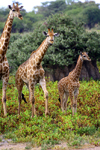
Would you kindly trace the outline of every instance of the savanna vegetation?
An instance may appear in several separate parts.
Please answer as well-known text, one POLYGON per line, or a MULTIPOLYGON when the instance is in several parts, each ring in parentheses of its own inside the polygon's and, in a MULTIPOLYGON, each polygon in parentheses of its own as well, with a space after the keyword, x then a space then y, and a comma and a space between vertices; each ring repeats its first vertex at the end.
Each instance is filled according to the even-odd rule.
MULTIPOLYGON (((86 81, 80 81, 80 86, 78 100, 78 106, 77 113, 72 117, 70 98, 68 101, 68 107, 67 112, 62 112, 60 108, 60 103, 58 100, 59 96, 57 86, 58 81, 52 82, 47 79, 47 89, 49 93, 49 109, 50 113, 49 116, 45 117, 44 110, 45 104, 44 99, 43 92, 39 84, 35 88, 35 97, 36 101, 35 103, 37 115, 31 118, 31 105, 29 101, 29 94, 28 89, 24 85, 23 92, 27 100, 27 104, 22 101, 21 110, 21 114, 18 118, 18 94, 17 90, 15 86, 15 78, 10 74, 9 83, 7 89, 7 106, 8 116, 4 118, 1 99, 2 97, 2 81, 0 81, 0 133, 6 138, 11 138, 15 142, 30 142, 31 146, 37 146, 41 145, 43 150, 51 148, 56 144, 65 141, 68 146, 72 146, 79 147, 87 143, 93 144, 97 146, 100 145, 100 81, 95 81, 91 78, 88 82, 86 81)), ((42 33, 45 29, 46 32, 48 27, 53 27, 55 32, 59 32, 60 36, 55 39, 54 43, 48 50, 42 62, 42 64, 45 70, 50 66, 58 65, 60 67, 67 66, 72 64, 76 61, 80 51, 87 51, 93 63, 96 62, 100 73, 100 32, 99 34, 100 26, 100 13, 99 4, 95 4, 94 2, 87 2, 83 3, 79 2, 75 3, 76 2, 70 0, 68 1, 63 0, 61 1, 56 0, 48 4, 48 2, 42 3, 42 6, 38 6, 34 8, 32 12, 26 12, 24 9, 21 14, 23 15, 23 21, 21 21, 16 18, 13 23, 11 36, 9 45, 7 53, 7 57, 10 67, 10 73, 16 73, 18 66, 28 59, 32 51, 36 50, 45 38, 42 33), (90 32, 91 27, 93 31, 90 32)), ((0 8, 0 32, 2 33, 3 28, 8 15, 9 11, 8 9, 0 8)))
MULTIPOLYGON (((21 109, 21 114, 19 118, 18 115, 18 94, 17 90, 15 86, 15 80, 13 76, 10 76, 9 83, 7 90, 7 102, 8 116, 4 118, 2 105, 0 105, 0 134, 4 134, 5 139, 6 138, 10 138, 15 142, 29 142, 32 147, 41 145, 43 149, 45 149, 52 148, 54 144, 61 143, 59 142, 65 141, 68 146, 73 146, 77 147, 81 146, 86 143, 88 143, 93 144, 97 146, 100 145, 100 81, 96 81, 92 80, 88 81, 81 81, 80 84, 80 92, 78 98, 78 105, 77 114, 74 115, 76 116, 72 116, 70 98, 68 101, 67 108, 67 112, 62 112, 60 108, 60 103, 58 99, 59 98, 57 86, 57 81, 55 82, 49 81, 47 78, 47 89, 49 93, 49 101, 48 99, 49 109, 50 115, 46 117, 44 112, 45 108, 45 103, 43 95, 43 92, 39 84, 35 88, 35 97, 36 101, 35 103, 36 111, 37 115, 32 118, 31 117, 31 104, 29 101, 29 94, 28 90, 25 85, 23 91, 25 95, 27 102, 25 104, 23 100, 22 102, 21 109)), ((0 100, 1 98, 1 89, 2 91, 1 82, 0 83, 0 100)))

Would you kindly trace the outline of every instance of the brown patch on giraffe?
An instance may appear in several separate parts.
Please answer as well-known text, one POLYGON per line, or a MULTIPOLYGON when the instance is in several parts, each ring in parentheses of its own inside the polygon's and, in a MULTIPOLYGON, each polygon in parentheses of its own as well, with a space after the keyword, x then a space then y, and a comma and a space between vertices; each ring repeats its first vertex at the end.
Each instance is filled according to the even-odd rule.
POLYGON ((36 63, 38 61, 38 57, 36 57, 35 59, 36 63))
POLYGON ((8 25, 9 26, 11 27, 12 26, 12 22, 9 22, 8 25))
POLYGON ((37 65, 37 69, 40 69, 40 62, 38 62, 37 65))
POLYGON ((41 55, 44 55, 45 52, 41 52, 41 55))
POLYGON ((5 46, 8 47, 8 44, 10 43, 5 43, 5 46))
POLYGON ((35 84, 31 83, 31 87, 33 90, 34 85, 35 84))
POLYGON ((3 44, 2 49, 5 50, 6 48, 5 44, 4 46, 3 44))
POLYGON ((9 33, 11 30, 11 28, 9 26, 8 29, 9 33))
POLYGON ((6 72, 8 69, 7 65, 6 67, 5 65, 3 70, 6 72))
POLYGON ((31 74, 33 74, 33 70, 31 68, 30 73, 31 74))
POLYGON ((33 79, 35 79, 35 76, 37 76, 33 74, 33 79))
POLYGON ((28 66, 28 70, 32 69, 31 68, 31 66, 28 66))
POLYGON ((7 44, 9 41, 9 37, 7 37, 5 41, 7 44))
POLYGON ((44 70, 41 70, 40 72, 40 76, 43 76, 44 74, 44 70))
POLYGON ((27 76, 27 74, 25 72, 23 76, 26 78, 27 76))
POLYGON ((32 59, 34 60, 30 60, 32 61, 30 62, 31 66, 35 65, 35 59, 32 59))
POLYGON ((2 50, 0 48, 0 54, 2 54, 2 50))
POLYGON ((1 65, 4 67, 6 63, 5 62, 1 65))
POLYGON ((33 66, 33 70, 36 70, 36 66, 33 66))
POLYGON ((39 70, 36 70, 35 73, 36 75, 39 74, 39 70))
POLYGON ((10 37, 10 33, 8 32, 6 33, 8 37, 10 37))

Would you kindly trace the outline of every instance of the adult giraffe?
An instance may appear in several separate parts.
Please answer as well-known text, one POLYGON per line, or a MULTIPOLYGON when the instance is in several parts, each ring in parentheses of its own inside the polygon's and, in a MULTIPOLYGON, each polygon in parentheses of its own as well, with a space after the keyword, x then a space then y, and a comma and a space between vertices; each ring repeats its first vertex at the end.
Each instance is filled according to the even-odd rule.
POLYGON ((21 10, 23 6, 19 7, 18 8, 18 4, 17 2, 15 6, 14 2, 12 8, 11 5, 8 6, 10 10, 8 17, 3 30, 2 34, 0 38, 0 80, 2 79, 3 81, 2 94, 3 92, 2 96, 2 100, 4 112, 4 116, 8 115, 7 114, 6 103, 6 90, 9 78, 9 66, 6 56, 7 49, 9 44, 11 29, 12 29, 12 25, 14 17, 16 17, 20 19, 21 21, 22 19, 22 15, 20 14, 20 10, 21 10))
POLYGON ((48 34, 47 32, 43 32, 44 35, 48 37, 42 42, 42 43, 36 51, 33 51, 29 59, 19 66, 18 70, 17 70, 15 79, 17 88, 18 90, 18 100, 19 102, 18 113, 20 116, 20 109, 21 101, 23 98, 25 102, 24 94, 23 96, 22 91, 22 89, 25 82, 29 90, 29 98, 32 105, 32 117, 34 116, 35 112, 35 107, 34 102, 35 104, 34 93, 34 88, 36 83, 37 85, 38 81, 42 87, 43 91, 44 91, 45 99, 45 115, 49 114, 48 113, 48 92, 46 88, 46 83, 44 73, 44 69, 42 67, 41 63, 44 56, 46 52, 48 47, 53 44, 54 40, 54 36, 58 36, 58 33, 54 33, 52 28, 51 32, 49 28, 48 30, 48 34))

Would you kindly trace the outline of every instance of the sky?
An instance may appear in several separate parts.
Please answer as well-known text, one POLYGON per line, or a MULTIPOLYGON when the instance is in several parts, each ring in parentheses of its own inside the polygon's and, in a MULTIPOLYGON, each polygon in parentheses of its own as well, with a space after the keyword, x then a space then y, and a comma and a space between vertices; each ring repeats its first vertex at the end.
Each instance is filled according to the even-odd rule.
MULTIPOLYGON (((37 6, 41 6, 42 4, 42 2, 51 1, 56 1, 54 0, 16 0, 14 1, 18 1, 18 2, 23 4, 21 5, 23 5, 25 10, 28 12, 29 12, 33 10, 33 7, 37 6)), ((14 0, 4 0, 0 0, 0 8, 4 7, 5 8, 9 7, 7 6, 10 5, 11 5, 14 0)), ((100 3, 100 0, 91 0, 94 1, 97 3, 100 3)), ((79 0, 83 2, 86 0, 79 0)))

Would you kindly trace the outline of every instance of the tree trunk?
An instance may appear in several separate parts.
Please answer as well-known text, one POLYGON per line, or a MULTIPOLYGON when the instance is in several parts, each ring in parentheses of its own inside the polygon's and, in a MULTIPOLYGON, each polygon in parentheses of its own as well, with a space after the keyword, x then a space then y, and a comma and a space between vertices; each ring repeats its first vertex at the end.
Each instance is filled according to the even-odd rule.
MULTIPOLYGON (((74 69, 76 64, 75 63, 72 65, 67 66, 69 67, 65 66, 61 67, 54 65, 56 66, 48 66, 48 67, 45 72, 45 76, 50 77, 51 82, 52 81, 54 81, 58 80, 58 81, 64 77, 68 76, 69 72, 70 72, 74 69)), ((88 81, 91 77, 92 78, 95 80, 99 80, 100 78, 100 74, 96 64, 96 61, 90 61, 92 62, 84 61, 82 67, 81 73, 80 76, 80 80, 84 80, 83 79, 88 81)))

